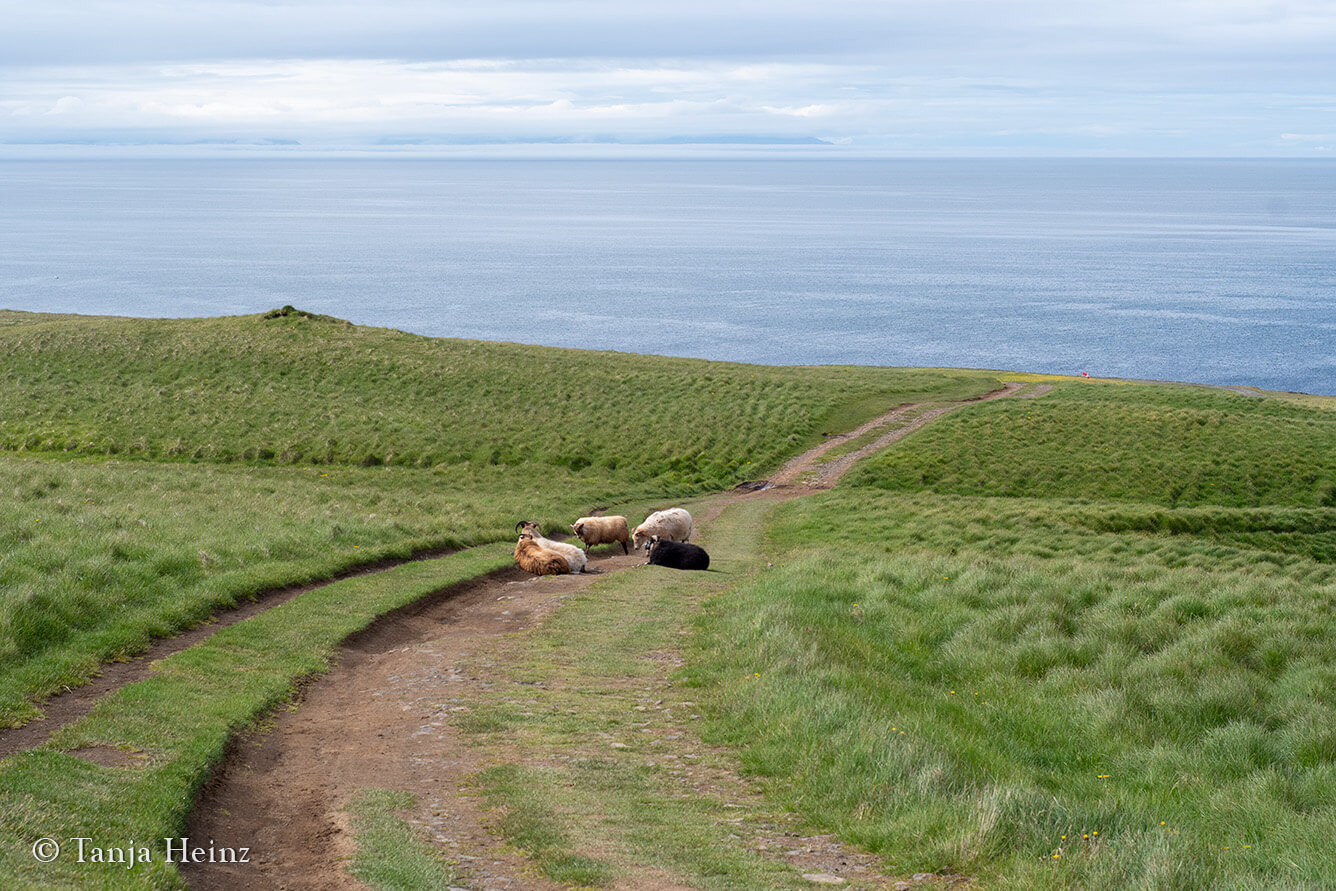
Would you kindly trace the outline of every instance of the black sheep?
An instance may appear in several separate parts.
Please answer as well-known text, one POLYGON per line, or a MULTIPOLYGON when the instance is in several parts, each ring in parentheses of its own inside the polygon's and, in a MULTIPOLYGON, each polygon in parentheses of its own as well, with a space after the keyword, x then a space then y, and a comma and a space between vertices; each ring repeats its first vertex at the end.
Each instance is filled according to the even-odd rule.
POLYGON ((707 570, 709 566, 709 555, 702 547, 692 544, 661 539, 655 535, 650 541, 648 560, 650 564, 685 570, 707 570))

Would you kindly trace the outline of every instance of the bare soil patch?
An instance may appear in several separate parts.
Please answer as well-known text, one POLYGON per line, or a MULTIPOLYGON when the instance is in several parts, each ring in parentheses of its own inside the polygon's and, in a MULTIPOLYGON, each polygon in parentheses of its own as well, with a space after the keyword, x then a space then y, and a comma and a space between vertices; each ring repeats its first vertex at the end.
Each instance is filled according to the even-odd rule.
POLYGON ((85 746, 71 751, 70 754, 80 757, 86 760, 103 766, 121 769, 144 767, 148 762, 148 753, 136 750, 128 750, 105 746, 85 746))

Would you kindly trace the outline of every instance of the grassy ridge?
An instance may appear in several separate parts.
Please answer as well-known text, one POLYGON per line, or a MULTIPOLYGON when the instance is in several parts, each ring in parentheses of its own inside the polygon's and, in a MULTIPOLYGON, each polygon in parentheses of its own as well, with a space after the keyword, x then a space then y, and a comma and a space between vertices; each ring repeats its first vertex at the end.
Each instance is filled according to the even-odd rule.
POLYGON ((457 875, 442 855, 394 812, 415 807, 416 799, 412 794, 399 790, 363 789, 348 805, 357 842, 357 850, 349 870, 354 876, 377 891, 408 891, 425 888, 446 888, 456 883, 457 875))
POLYGON ((1327 839, 1336 827, 1336 618, 1336 519, 1324 481, 1332 466, 1336 415, 1329 408, 1181 388, 1090 385, 1081 381, 1035 401, 999 401, 958 412, 861 465, 837 491, 780 507, 769 529, 777 566, 752 585, 710 604, 692 678, 714 697, 713 739, 735 746, 781 800, 889 857, 893 868, 953 870, 977 875, 983 887, 1312 888, 1336 885, 1327 839))
POLYGON ((870 417, 892 400, 977 393, 986 374, 855 368, 781 368, 429 338, 319 318, 291 315, 187 320, 36 321, 0 327, 0 381, 7 396, 0 404, 0 449, 223 462, 429 466, 456 464, 597 468, 628 480, 661 478, 678 485, 718 489, 771 466, 848 415, 870 417))

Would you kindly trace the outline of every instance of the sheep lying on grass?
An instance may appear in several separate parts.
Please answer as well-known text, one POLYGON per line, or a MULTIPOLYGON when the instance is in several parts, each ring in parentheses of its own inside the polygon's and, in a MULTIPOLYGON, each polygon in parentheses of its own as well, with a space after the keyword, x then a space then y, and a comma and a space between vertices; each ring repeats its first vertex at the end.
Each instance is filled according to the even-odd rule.
POLYGON ((686 542, 692 533, 693 525, 691 515, 683 508, 670 508, 650 514, 632 533, 632 546, 636 548, 647 547, 651 537, 656 536, 665 541, 686 542))
POLYGON ((650 538, 648 560, 650 564, 685 570, 707 570, 709 566, 709 555, 704 549, 696 545, 660 539, 657 535, 650 538))
POLYGON ((585 552, 579 547, 551 540, 542 536, 537 523, 526 521, 522 521, 515 526, 522 538, 529 538, 545 549, 562 555, 567 559, 569 566, 569 571, 573 573, 585 571, 587 560, 585 552))
POLYGON ((591 546, 602 544, 621 543, 625 554, 629 553, 629 541, 628 520, 623 516, 612 515, 599 517, 581 517, 571 527, 576 537, 584 543, 586 555, 591 546))
POLYGON ((514 552, 514 560, 525 571, 536 575, 565 574, 571 572, 570 564, 565 555, 544 548, 533 539, 522 535, 517 542, 514 552))

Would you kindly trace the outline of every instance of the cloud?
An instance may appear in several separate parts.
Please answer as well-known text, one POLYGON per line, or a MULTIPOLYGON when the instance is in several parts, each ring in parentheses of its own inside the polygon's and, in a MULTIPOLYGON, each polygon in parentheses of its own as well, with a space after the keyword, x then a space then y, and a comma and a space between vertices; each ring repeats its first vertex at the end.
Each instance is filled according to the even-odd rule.
POLYGON ((383 0, 379 2, 214 2, 210 0, 179 0, 173 3, 75 0, 56 4, 5 3, 7 28, 0 32, 0 58, 19 64, 135 63, 191 59, 290 58, 393 58, 412 60, 483 57, 513 58, 722 57, 791 55, 795 53, 842 53, 877 47, 877 36, 849 25, 875 14, 875 4, 835 0, 818 13, 803 3, 775 2, 640 4, 593 0, 546 2, 539 0, 496 0, 487 4, 420 0, 383 0))
MULTIPOLYGON (((507 127, 506 136, 526 126, 563 128, 620 121, 627 123, 726 116, 771 119, 778 125, 790 118, 832 114, 836 106, 815 102, 777 106, 774 100, 804 93, 824 93, 829 87, 812 86, 813 66, 770 65, 763 80, 748 66, 708 65, 691 68, 676 64, 561 64, 555 61, 506 64, 493 60, 406 64, 391 60, 285 60, 272 62, 204 63, 138 68, 67 69, 49 72, 48 91, 64 93, 72 86, 82 87, 83 101, 69 96, 54 101, 4 98, 18 106, 15 115, 36 102, 93 127, 108 126, 158 128, 206 123, 220 128, 258 126, 281 120, 291 132, 345 130, 344 138, 352 138, 370 125, 406 128, 507 127)), ((840 70, 822 69, 826 80, 839 79, 840 70)))
POLYGON ((57 115, 77 112, 84 104, 82 100, 74 96, 64 96, 57 100, 50 110, 44 113, 47 115, 57 115))
POLYGON ((1165 50, 1255 54, 1298 50, 1325 51, 1336 34, 1336 9, 1326 2, 1231 0, 1085 0, 1079 4, 1063 0, 826 0, 818 5, 800 0, 727 0, 642 4, 611 0, 492 0, 487 4, 422 0, 260 2, 205 0, 66 0, 56 3, 5 0, 0 55, 8 64, 41 65, 162 63, 167 61, 296 58, 390 58, 412 61, 476 58, 695 58, 768 60, 901 58, 963 64, 975 58, 990 66, 1019 54, 1042 62, 1076 52, 1093 63, 1106 53, 1147 58, 1165 50))
POLYGON ((1306 0, 1088 0, 936 0, 765 0, 684 0, 670 5, 588 0, 495 0, 487 4, 422 0, 387 0, 374 4, 336 0, 175 0, 75 0, 49 5, 0 1, 0 142, 95 138, 102 132, 145 139, 264 137, 343 145, 412 133, 421 139, 571 137, 597 132, 630 139, 722 133, 810 136, 896 151, 1105 152, 1188 154, 1307 152, 1312 142, 1274 135, 1327 132, 1336 93, 1336 5, 1306 0))

